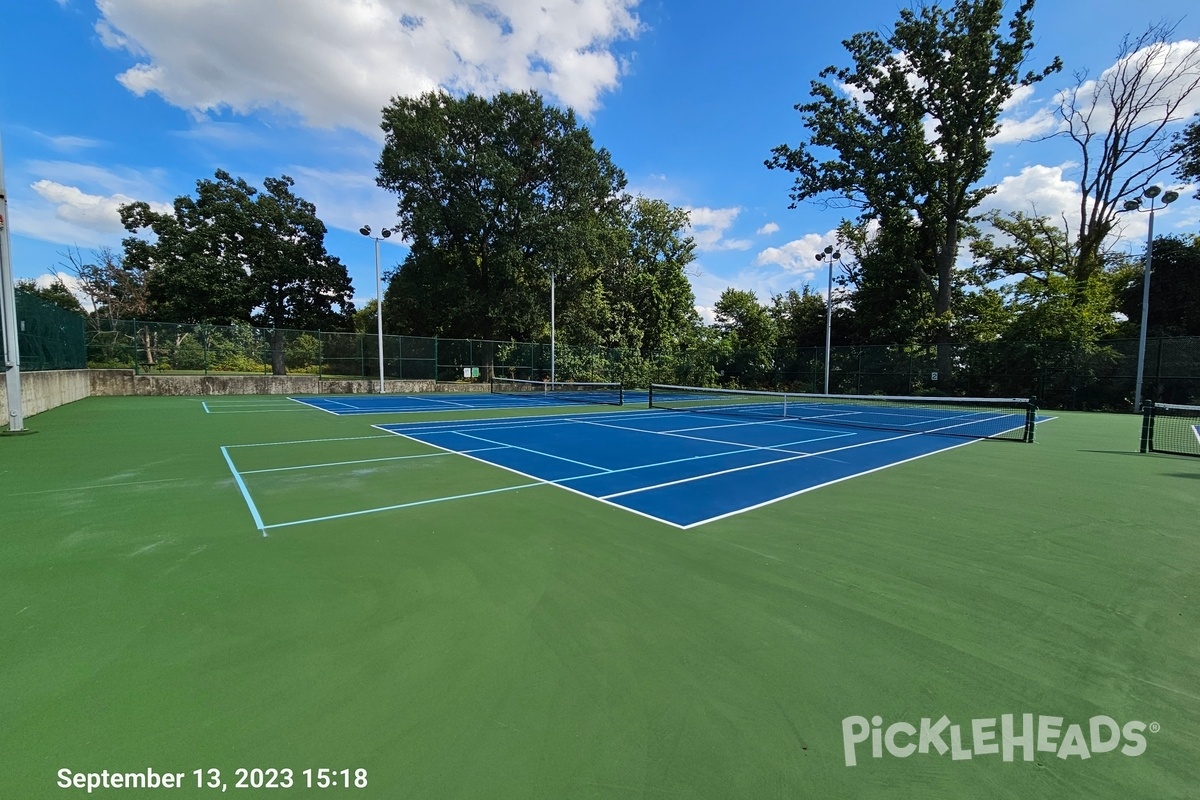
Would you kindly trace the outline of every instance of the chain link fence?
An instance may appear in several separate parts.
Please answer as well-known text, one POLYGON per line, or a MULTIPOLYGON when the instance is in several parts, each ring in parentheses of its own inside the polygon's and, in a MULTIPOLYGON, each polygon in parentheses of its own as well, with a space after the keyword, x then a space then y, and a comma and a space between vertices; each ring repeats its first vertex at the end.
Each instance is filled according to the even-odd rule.
POLYGON ((21 371, 81 369, 87 367, 87 346, 84 318, 32 294, 17 290, 15 294, 16 317, 21 371))
MULTIPOLYGON (((940 360, 937 346, 870 345, 833 347, 830 360, 830 391, 837 394, 943 395, 1000 397, 1035 396, 1043 408, 1132 411, 1138 344, 1135 338, 1081 345, 1055 342, 990 342, 947 346, 940 360)), ((333 379, 378 377, 379 348, 376 334, 261 329, 245 324, 222 326, 122 321, 94 323, 86 341, 89 366, 131 368, 139 372, 272 374, 278 367, 291 374, 310 374, 333 379)), ((557 344, 555 355, 555 378, 577 381, 620 381, 630 387, 661 383, 820 392, 824 389, 824 347, 774 352, 772 366, 739 373, 746 360, 716 348, 646 356, 637 351, 557 344)), ((486 381, 491 375, 540 381, 550 377, 550 345, 543 343, 474 340, 385 335, 383 345, 384 376, 391 380, 486 381)), ((1160 402, 1200 404, 1200 336, 1149 339, 1146 352, 1144 397, 1160 402)), ((42 335, 43 350, 66 347, 65 340, 82 338, 82 320, 76 317, 70 332, 56 329, 42 335)))

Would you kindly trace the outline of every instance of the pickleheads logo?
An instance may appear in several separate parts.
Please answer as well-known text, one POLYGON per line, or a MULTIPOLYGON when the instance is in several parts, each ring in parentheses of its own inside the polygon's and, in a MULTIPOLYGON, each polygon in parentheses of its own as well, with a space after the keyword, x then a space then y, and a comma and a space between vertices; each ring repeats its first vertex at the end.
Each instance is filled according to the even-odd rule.
POLYGON ((1037 752, 1052 753, 1064 760, 1073 757, 1085 760, 1095 755, 1117 751, 1128 757, 1140 756, 1147 748, 1146 732, 1157 733, 1161 726, 1156 722, 1128 721, 1122 725, 1107 715, 1092 716, 1086 724, 1074 723, 1063 727, 1064 717, 1038 716, 1028 713, 1020 716, 1006 714, 996 718, 971 719, 967 725, 955 724, 944 714, 940 719, 922 718, 917 725, 904 721, 892 722, 885 727, 881 716, 849 716, 842 721, 843 740, 846 766, 852 767, 858 764, 858 746, 870 740, 870 756, 879 760, 885 753, 898 758, 907 758, 915 753, 945 755, 949 753, 953 760, 968 760, 978 756, 1000 755, 1004 762, 1013 762, 1018 751, 1023 761, 1033 761, 1037 752))

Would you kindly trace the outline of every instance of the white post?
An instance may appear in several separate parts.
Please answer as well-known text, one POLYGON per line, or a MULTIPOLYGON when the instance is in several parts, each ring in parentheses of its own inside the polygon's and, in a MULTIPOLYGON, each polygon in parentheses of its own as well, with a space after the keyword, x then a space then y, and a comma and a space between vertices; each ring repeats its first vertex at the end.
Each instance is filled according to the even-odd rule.
POLYGON ((552 386, 555 384, 555 274, 552 269, 550 277, 551 279, 551 352, 550 377, 550 382, 552 386))
POLYGON ((833 260, 834 259, 830 258, 828 264, 827 305, 824 375, 824 393, 828 395, 830 392, 830 368, 831 346, 831 324, 832 302, 832 282, 833 260))
POLYGON ((380 264, 380 249, 379 238, 373 237, 375 246, 375 260, 377 291, 377 335, 379 370, 379 394, 385 393, 384 356, 384 347, 382 313, 382 298, 380 264))
POLYGON ((3 155, 0 146, 0 318, 3 322, 4 366, 8 413, 8 430, 11 434, 25 431, 20 376, 20 355, 16 314, 15 291, 12 269, 8 222, 7 195, 4 182, 3 155))
POLYGON ((1154 213, 1153 198, 1151 198, 1147 244, 1147 249, 1143 285, 1143 296, 1136 380, 1134 413, 1140 413, 1142 409, 1142 393, 1147 336, 1148 314, 1152 260, 1154 213))

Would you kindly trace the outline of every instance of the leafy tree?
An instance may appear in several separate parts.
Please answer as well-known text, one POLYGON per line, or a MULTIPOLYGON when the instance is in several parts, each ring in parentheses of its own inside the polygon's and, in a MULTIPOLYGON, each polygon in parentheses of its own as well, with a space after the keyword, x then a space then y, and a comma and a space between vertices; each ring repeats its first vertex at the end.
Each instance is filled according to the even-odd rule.
MULTIPOLYGON (((811 290, 806 284, 800 293, 793 288, 782 294, 772 296, 768 311, 776 330, 775 369, 785 384, 795 385, 800 375, 807 375, 823 369, 823 354, 818 361, 812 357, 815 350, 824 348, 825 340, 827 304, 824 296, 811 290)), ((838 294, 835 290, 834 320, 831 331, 837 335, 830 340, 836 345, 849 344, 851 311, 844 303, 838 304, 838 294)), ((824 386, 804 385, 800 390, 811 391, 820 390, 824 386)))
MULTIPOLYGON (((1200 336, 1200 237, 1164 236, 1154 238, 1147 336, 1200 336)), ((1129 335, 1137 335, 1142 311, 1144 262, 1129 265, 1121 291, 1119 309, 1128 319, 1126 329, 1129 335)))
POLYGON ((644 357, 659 352, 675 352, 689 342, 699 319, 686 269, 694 259, 695 246, 692 238, 682 235, 688 224, 687 212, 663 201, 639 196, 624 202, 623 233, 627 238, 618 255, 601 276, 609 308, 612 344, 637 347, 644 357))
MULTIPOLYGON (((929 297, 938 342, 951 341, 956 259, 973 211, 992 189, 979 186, 991 156, 987 140, 996 133, 1000 110, 1017 86, 1031 85, 1062 67, 1058 59, 1040 72, 1021 72, 1032 43, 1032 0, 1024 0, 1008 22, 1008 36, 1000 34, 1004 0, 957 0, 948 11, 933 5, 903 10, 890 35, 864 31, 843 42, 855 65, 849 68, 827 67, 811 86, 813 101, 796 105, 811 136, 797 146, 779 145, 766 165, 797 174, 791 193, 793 204, 826 195, 829 203, 859 209, 859 222, 878 221, 879 252, 892 252, 891 259, 863 259, 864 279, 871 270, 883 271, 881 284, 913 287, 929 297), (832 157, 818 160, 827 151, 832 157)), ((906 306, 911 297, 897 296, 891 308, 906 306)))
POLYGON ((132 237, 124 239, 125 265, 147 275, 147 292, 155 314, 178 322, 245 321, 276 330, 272 343, 273 373, 286 374, 285 328, 342 329, 349 325, 352 288, 345 266, 324 249, 325 224, 317 217, 315 206, 291 192, 295 182, 288 176, 264 179, 265 193, 219 169, 214 180, 198 180, 196 197, 182 196, 175 199, 173 214, 157 213, 144 201, 121 206, 122 223, 131 234, 146 230, 154 234, 153 241, 132 237))
POLYGON ((43 300, 66 310, 82 315, 86 313, 79 301, 61 279, 57 278, 54 282, 45 287, 39 287, 35 280, 25 279, 16 280, 15 289, 36 296, 43 300))
POLYGON ((489 100, 472 94, 458 99, 440 91, 413 98, 395 98, 383 112, 384 147, 378 165, 378 185, 397 193, 399 229, 412 243, 408 257, 390 281, 384 312, 389 329, 480 339, 529 339, 548 322, 549 272, 554 269, 561 308, 601 317, 595 283, 602 264, 615 260, 613 231, 619 224, 624 177, 606 150, 596 148, 587 129, 579 126, 573 113, 546 105, 535 92, 502 93, 489 100))
MULTIPOLYGON (((1174 137, 1171 150, 1178 159, 1175 175, 1181 179, 1189 182, 1200 183, 1200 114, 1180 133, 1174 137)), ((1200 189, 1193 197, 1200 200, 1200 189)))
POLYGON ((714 306, 715 328, 725 337, 729 347, 729 358, 721 367, 728 382, 742 386, 764 386, 773 372, 775 347, 777 334, 774 322, 767 309, 760 304, 754 291, 726 288, 714 306))

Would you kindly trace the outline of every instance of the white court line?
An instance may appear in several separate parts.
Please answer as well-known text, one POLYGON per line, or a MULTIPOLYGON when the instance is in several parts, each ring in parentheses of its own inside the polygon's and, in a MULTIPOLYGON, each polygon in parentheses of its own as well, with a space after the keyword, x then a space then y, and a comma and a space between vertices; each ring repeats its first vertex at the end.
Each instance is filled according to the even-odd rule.
POLYGON ((763 507, 819 489, 906 463, 922 458, 983 441, 979 439, 971 439, 956 443, 940 449, 921 454, 899 461, 886 464, 809 487, 755 504, 681 526, 685 530, 763 507))
POLYGON ((519 450, 533 454, 574 464, 597 470, 602 473, 613 471, 606 468, 596 465, 559 456, 528 448, 488 439, 470 434, 459 432, 459 435, 485 442, 491 444, 497 445, 501 448, 505 448, 519 450))
POLYGON ((231 449, 235 448, 258 447, 311 443, 346 441, 389 438, 388 435, 371 435, 369 436, 343 437, 337 437, 316 439, 296 440, 277 442, 267 442, 225 445, 231 449))
MULTIPOLYGON (((844 433, 786 442, 775 445, 755 445, 744 443, 704 437, 692 436, 674 431, 655 431, 603 423, 598 423, 585 420, 572 420, 575 422, 620 430, 657 435, 746 448, 756 450, 772 450, 793 453, 797 452, 785 448, 814 441, 818 441, 860 435, 856 433, 844 433)), ((707 426, 707 430, 721 426, 707 426)), ((740 425, 732 425, 726 427, 740 427, 740 425)))
POLYGON ((258 529, 266 536, 266 529, 258 510, 241 476, 238 472, 226 448, 222 446, 221 451, 230 469, 248 507, 255 523, 258 529))
MULTIPOLYGON (((809 454, 804 454, 757 464, 733 468, 703 475, 680 479, 646 487, 605 495, 603 499, 609 499, 695 481, 730 473, 748 470, 802 459, 830 453, 853 449, 878 443, 895 441, 916 436, 924 435, 929 432, 915 431, 897 436, 874 440, 816 452, 809 454)), ((949 426, 944 426, 941 430, 979 422, 980 420, 949 426)), ((1008 415, 1002 415, 999 419, 1008 415)))
POLYGON ((680 484, 702 480, 721 475, 789 462, 866 446, 883 442, 887 442, 922 435, 918 432, 912 432, 893 437, 878 439, 840 447, 778 459, 761 463, 728 469, 697 476, 690 477, 606 495, 603 499, 609 499, 643 492, 680 484))
POLYGON ((502 430, 508 428, 540 427, 540 425, 527 425, 527 421, 539 422, 546 425, 564 424, 582 419, 594 420, 603 418, 646 419, 677 415, 678 411, 638 412, 622 411, 618 412, 586 412, 582 414, 557 414, 531 415, 462 420, 446 420, 430 422, 386 423, 373 426, 378 428, 402 435, 412 432, 426 433, 457 432, 468 429, 475 430, 502 430))
POLYGON ((266 530, 324 521, 327 521, 417 506, 487 495, 543 485, 544 482, 538 482, 502 488, 429 499, 376 508, 343 513, 301 520, 292 521, 264 526, 263 531, 265 536, 266 530))
POLYGON ((202 406, 204 409, 206 414, 211 413, 209 409, 206 401, 202 401, 202 406))
POLYGON ((311 409, 285 408, 273 408, 271 409, 241 409, 225 411, 216 411, 208 412, 216 415, 266 413, 276 414, 281 413, 291 413, 304 412, 311 409))
POLYGON ((252 470, 242 471, 242 475, 258 474, 309 469, 370 463, 434 457, 445 455, 441 453, 427 453, 402 456, 386 457, 336 462, 332 462, 252 470))
POLYGON ((309 400, 296 397, 288 397, 287 399, 300 404, 308 408, 314 409, 337 416, 337 413, 327 408, 315 404, 309 400))
MULTIPOLYGON (((590 500, 600 502, 611 507, 635 514, 675 528, 683 528, 679 524, 659 517, 614 503, 565 485, 537 477, 513 468, 482 459, 475 456, 421 440, 396 431, 389 431, 393 435, 398 436, 451 453, 463 455, 467 458, 492 467, 498 468, 544 485, 552 485, 590 500)), ((389 430, 382 426, 376 425, 380 430, 389 430)))

